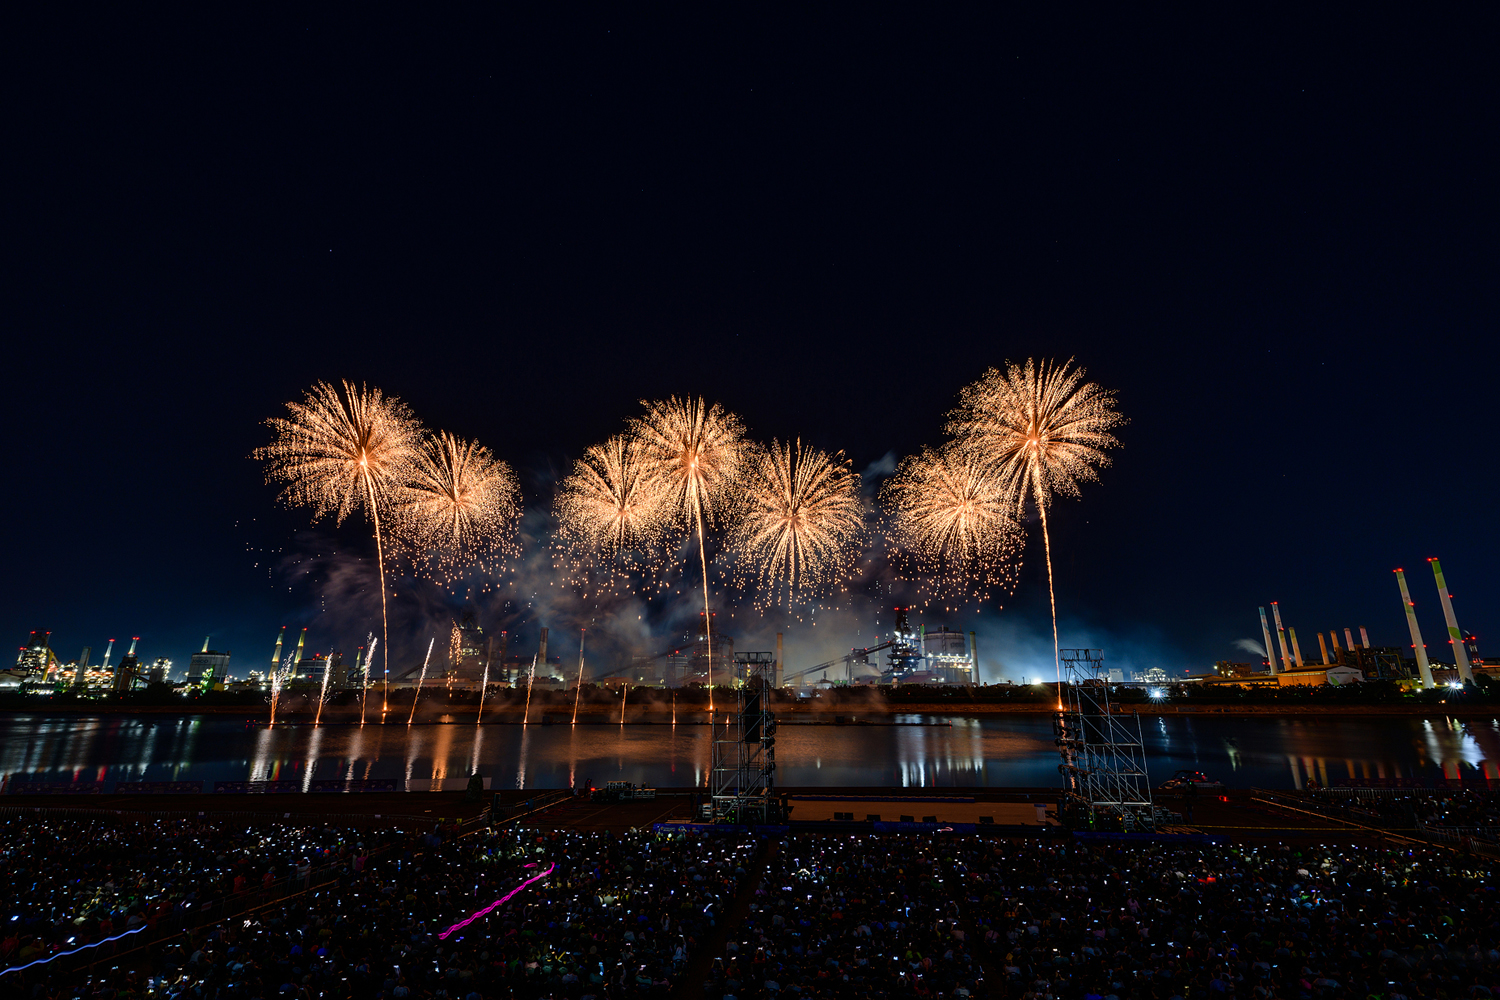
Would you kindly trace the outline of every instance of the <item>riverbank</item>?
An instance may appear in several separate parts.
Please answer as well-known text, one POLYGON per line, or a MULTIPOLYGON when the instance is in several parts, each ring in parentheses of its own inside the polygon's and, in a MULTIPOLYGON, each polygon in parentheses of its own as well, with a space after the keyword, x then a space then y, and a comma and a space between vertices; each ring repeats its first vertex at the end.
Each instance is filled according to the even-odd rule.
MULTIPOLYGON (((1117 705, 1123 715, 1158 716, 1315 717, 1500 718, 1500 706, 1480 703, 1365 705, 1294 704, 1246 705, 1179 704, 1117 705)), ((949 702, 840 705, 817 703, 777 703, 771 707, 781 722, 835 725, 892 724, 900 716, 1053 716, 1057 710, 1052 705, 953 701, 949 702)), ((39 703, 33 708, 2 708, 0 717, 47 715, 126 716, 213 716, 219 718, 241 718, 260 725, 269 722, 269 706, 188 703, 160 705, 123 705, 104 703, 39 703)), ((586 706, 578 713, 579 724, 653 724, 706 725, 710 719, 706 709, 673 709, 654 702, 621 707, 586 706)), ((484 708, 483 724, 570 724, 574 719, 570 709, 533 706, 528 714, 522 707, 504 705, 484 708)), ((475 706, 435 704, 418 708, 414 722, 419 725, 476 723, 475 706)), ((361 717, 357 707, 328 705, 322 712, 323 724, 358 725, 361 717)), ((314 723, 314 711, 284 708, 278 712, 277 723, 308 725, 314 723)), ((388 725, 407 725, 410 705, 392 709, 383 719, 388 725)), ((366 724, 381 724, 381 714, 376 710, 365 713, 366 724)))

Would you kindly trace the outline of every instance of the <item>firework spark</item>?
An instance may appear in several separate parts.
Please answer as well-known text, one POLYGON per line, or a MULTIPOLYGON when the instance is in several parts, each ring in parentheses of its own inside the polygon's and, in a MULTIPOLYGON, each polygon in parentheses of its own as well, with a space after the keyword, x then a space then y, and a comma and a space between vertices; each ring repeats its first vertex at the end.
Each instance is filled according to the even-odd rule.
POLYGON ((737 416, 702 399, 681 399, 674 396, 665 401, 642 402, 646 414, 631 421, 630 429, 642 447, 648 480, 662 488, 669 516, 690 533, 696 528, 703 578, 710 713, 714 712, 711 622, 707 563, 704 535, 705 526, 732 509, 729 491, 739 472, 746 448, 743 425, 737 416))
POLYGON ((394 491, 397 531, 413 554, 413 561, 435 579, 445 580, 476 567, 485 571, 497 571, 504 556, 516 552, 515 537, 521 513, 519 481, 507 463, 495 459, 488 448, 441 431, 422 443, 413 455, 408 476, 394 491))
POLYGON ((562 546, 577 559, 587 564, 625 571, 645 566, 658 557, 666 536, 668 509, 664 479, 652 476, 641 442, 633 437, 618 434, 601 445, 590 446, 559 485, 554 505, 562 546))
POLYGON ((918 573, 932 579, 940 592, 982 596, 990 587, 1013 587, 1017 568, 1020 533, 1014 514, 1014 499, 1004 480, 988 471, 972 453, 950 446, 943 449, 924 448, 919 454, 905 458, 881 490, 880 499, 887 513, 890 541, 903 559, 909 559, 918 573))
POLYGON ((435 636, 430 640, 428 649, 422 665, 417 686, 414 695, 412 708, 409 718, 408 725, 411 726, 414 721, 415 713, 423 684, 425 680, 425 675, 435 642, 435 636))
POLYGON ((947 430, 956 437, 960 447, 1006 483, 1019 511, 1029 499, 1037 508, 1043 529, 1053 621, 1055 661, 1060 684, 1060 659, 1047 510, 1055 494, 1078 496, 1080 482, 1098 480, 1097 469, 1110 463, 1104 450, 1120 446, 1111 431, 1126 421, 1115 409, 1114 394, 1084 380, 1085 370, 1074 366, 1072 359, 1063 363, 1029 360, 1023 366, 1011 362, 1004 371, 992 369, 961 393, 959 407, 951 413, 947 430))
POLYGON ((785 603, 787 607, 825 593, 847 578, 865 531, 859 477, 842 453, 832 455, 813 448, 804 449, 799 440, 794 444, 774 441, 769 450, 757 449, 747 461, 741 478, 743 509, 729 543, 740 564, 737 571, 743 583, 755 585, 758 605, 785 603))
POLYGON ((359 510, 368 515, 374 525, 381 590, 382 621, 387 673, 389 644, 380 509, 389 502, 390 494, 407 480, 421 437, 421 428, 407 406, 394 397, 385 397, 380 390, 343 381, 343 391, 319 381, 306 393, 302 402, 287 403, 289 417, 267 419, 266 424, 277 434, 274 442, 253 452, 253 457, 267 461, 267 480, 287 483, 281 495, 288 504, 312 507, 314 520, 331 514, 337 523, 359 510))

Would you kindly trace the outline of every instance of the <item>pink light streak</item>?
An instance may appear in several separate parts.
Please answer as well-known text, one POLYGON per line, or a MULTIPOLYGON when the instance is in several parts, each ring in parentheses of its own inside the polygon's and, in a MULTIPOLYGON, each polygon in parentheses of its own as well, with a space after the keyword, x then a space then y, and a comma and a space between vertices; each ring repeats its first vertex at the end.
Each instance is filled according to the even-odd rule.
POLYGON ((445 940, 456 931, 460 930, 476 920, 482 918, 507 902, 518 893, 532 884, 550 875, 555 869, 556 865, 552 862, 546 870, 529 878, 508 893, 464 920, 454 924, 438 935, 440 940, 445 940))

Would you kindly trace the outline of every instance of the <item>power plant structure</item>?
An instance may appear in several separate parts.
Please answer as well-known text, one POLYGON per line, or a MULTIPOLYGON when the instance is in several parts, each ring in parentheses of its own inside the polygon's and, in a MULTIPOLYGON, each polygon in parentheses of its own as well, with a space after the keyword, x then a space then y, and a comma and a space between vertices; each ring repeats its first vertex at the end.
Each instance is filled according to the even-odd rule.
POLYGON ((867 647, 852 649, 842 657, 783 674, 782 683, 826 681, 849 684, 862 680, 892 685, 907 684, 973 685, 978 679, 977 638, 973 631, 966 634, 943 626, 929 631, 925 625, 910 626, 909 608, 897 607, 895 628, 889 640, 867 647), (877 654, 886 652, 884 666, 877 654), (855 666, 863 668, 856 678, 855 666))

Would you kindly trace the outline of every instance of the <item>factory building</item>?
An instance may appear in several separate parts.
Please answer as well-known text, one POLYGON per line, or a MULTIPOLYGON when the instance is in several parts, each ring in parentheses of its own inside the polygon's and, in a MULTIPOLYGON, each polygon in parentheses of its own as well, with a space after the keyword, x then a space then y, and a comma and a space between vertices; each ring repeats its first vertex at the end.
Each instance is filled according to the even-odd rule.
POLYGON ((206 691, 222 687, 227 679, 228 669, 231 654, 227 651, 223 652, 208 649, 208 637, 206 637, 202 650, 192 655, 188 668, 187 685, 191 690, 206 691))

